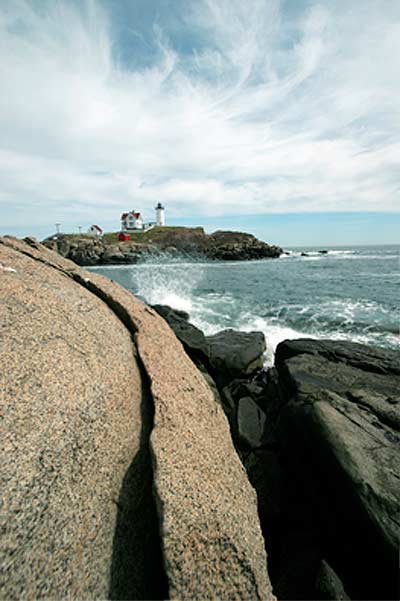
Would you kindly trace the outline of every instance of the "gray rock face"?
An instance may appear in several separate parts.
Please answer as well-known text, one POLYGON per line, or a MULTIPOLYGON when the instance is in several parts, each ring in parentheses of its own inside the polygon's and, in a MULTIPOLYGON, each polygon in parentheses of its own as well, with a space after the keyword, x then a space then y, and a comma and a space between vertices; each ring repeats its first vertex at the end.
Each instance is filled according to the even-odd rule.
POLYGON ((238 429, 238 434, 242 442, 250 448, 254 449, 260 446, 262 440, 265 422, 265 415, 251 397, 244 397, 239 400, 237 413, 238 429))
POLYGON ((265 338, 263 332, 242 332, 228 329, 211 336, 206 337, 208 345, 208 355, 211 366, 218 371, 226 373, 230 375, 230 379, 244 375, 249 375, 262 367, 263 363, 263 355, 266 349, 265 338))
POLYGON ((318 355, 336 363, 346 364, 362 370, 367 376, 369 372, 374 373, 388 375, 400 375, 400 366, 398 352, 380 348, 376 348, 361 344, 330 340, 298 339, 300 340, 287 340, 279 346, 279 351, 276 357, 277 365, 283 361, 300 354, 305 354, 314 356, 318 355))
POLYGON ((342 583, 338 576, 327 562, 323 560, 317 575, 316 592, 319 599, 329 601, 345 601, 349 600, 342 583))
POLYGON ((217 231, 206 237, 204 245, 204 251, 207 256, 214 259, 223 260, 247 260, 279 257, 283 252, 280 247, 268 244, 259 240, 254 235, 239 232, 223 231, 217 231))
POLYGON ((281 408, 279 420, 279 434, 284 442, 283 452, 291 469, 301 474, 303 485, 321 528, 326 548, 343 580, 346 590, 352 598, 395 599, 397 572, 396 562, 399 531, 400 500, 399 496, 400 450, 399 418, 400 406, 399 392, 400 388, 398 353, 350 343, 303 340, 282 342, 278 347, 276 360, 280 377, 290 399, 281 408))

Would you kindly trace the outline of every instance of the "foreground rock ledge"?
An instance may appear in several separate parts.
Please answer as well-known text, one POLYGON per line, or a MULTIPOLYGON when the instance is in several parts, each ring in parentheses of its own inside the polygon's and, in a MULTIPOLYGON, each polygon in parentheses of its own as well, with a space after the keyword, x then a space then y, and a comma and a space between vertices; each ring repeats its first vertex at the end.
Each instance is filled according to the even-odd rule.
POLYGON ((3 237, 0 241, 1 310, 4 342, 0 348, 2 366, 0 387, 4 395, 6 442, 3 489, 5 498, 3 550, 6 569, 2 593, 7 598, 67 597, 76 598, 161 598, 167 595, 162 583, 165 569, 170 599, 273 599, 266 567, 266 557, 257 512, 256 497, 232 444, 227 420, 201 373, 197 370, 166 323, 156 313, 119 286, 98 275, 87 273, 32 240, 25 242, 3 237), (156 495, 157 517, 152 513, 151 483, 156 495), (157 565, 157 545, 161 546, 164 567, 157 565), (154 573, 146 562, 146 557, 155 562, 154 573), (150 431, 151 464, 147 461, 150 431), (156 524, 160 536, 151 534, 156 524))

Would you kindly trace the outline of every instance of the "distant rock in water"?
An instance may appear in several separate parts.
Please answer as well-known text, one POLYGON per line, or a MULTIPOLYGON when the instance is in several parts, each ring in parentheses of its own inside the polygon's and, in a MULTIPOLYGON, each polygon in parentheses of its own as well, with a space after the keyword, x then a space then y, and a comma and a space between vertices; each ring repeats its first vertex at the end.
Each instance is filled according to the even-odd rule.
POLYGON ((0 318, 2 325, 0 387, 3 397, 2 515, 2 598, 7 599, 36 598, 71 599, 239 599, 272 600, 264 543, 257 513, 256 496, 232 443, 228 422, 207 378, 197 369, 166 322, 153 310, 124 289, 104 277, 84 271, 31 239, 22 242, 12 238, 0 238, 0 318))
POLYGON ((254 235, 237 232, 219 231, 212 234, 206 234, 202 228, 168 227, 158 227, 146 232, 138 234, 131 234, 131 241, 119 242, 115 234, 102 237, 67 235, 60 234, 42 241, 45 246, 72 260, 79 265, 99 265, 132 264, 144 258, 158 255, 162 253, 173 256, 185 255, 199 258, 204 257, 214 260, 234 260, 234 261, 271 258, 278 258, 283 252, 280 247, 268 244, 259 240, 254 235))

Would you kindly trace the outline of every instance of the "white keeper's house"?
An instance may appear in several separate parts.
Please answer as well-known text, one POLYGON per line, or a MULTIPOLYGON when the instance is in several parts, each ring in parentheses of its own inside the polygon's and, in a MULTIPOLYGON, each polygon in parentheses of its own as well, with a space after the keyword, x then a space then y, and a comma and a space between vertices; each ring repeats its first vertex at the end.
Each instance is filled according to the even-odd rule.
POLYGON ((158 203, 155 208, 156 212, 156 222, 145 223, 142 218, 141 213, 135 210, 123 213, 121 216, 121 231, 125 231, 128 232, 133 231, 137 232, 146 231, 156 226, 165 226, 165 209, 161 203, 158 203))

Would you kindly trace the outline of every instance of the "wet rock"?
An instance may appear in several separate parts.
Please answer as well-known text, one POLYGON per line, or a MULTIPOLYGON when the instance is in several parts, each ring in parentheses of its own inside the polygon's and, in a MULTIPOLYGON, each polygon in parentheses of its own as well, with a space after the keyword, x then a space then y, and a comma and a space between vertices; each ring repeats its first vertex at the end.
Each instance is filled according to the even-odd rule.
POLYGON ((254 449, 260 446, 263 434, 265 422, 265 415, 251 397, 244 397, 239 400, 237 412, 237 427, 238 433, 241 443, 250 448, 254 449))
POLYGON ((165 319, 179 340, 181 341, 190 357, 196 362, 208 362, 208 343, 202 331, 188 321, 189 316, 186 312, 177 310, 165 305, 153 305, 154 310, 165 319))
POLYGON ((317 599, 329 601, 346 601, 350 599, 346 593, 340 579, 328 563, 324 559, 320 566, 317 577, 315 597, 317 599))
POLYGON ((392 351, 372 348, 352 343, 321 341, 299 340, 282 342, 277 349, 276 364, 287 395, 286 401, 280 408, 278 433, 286 463, 292 474, 301 474, 301 486, 315 512, 314 520, 322 533, 325 556, 330 557, 351 598, 394 599, 396 594, 397 567, 396 563, 399 526, 396 516, 400 514, 398 475, 399 471, 399 418, 400 404, 395 402, 400 388, 398 353, 392 351))
POLYGON ((208 348, 208 355, 211 366, 221 374, 225 374, 227 378, 231 379, 237 377, 249 375, 262 367, 266 348, 265 338, 263 332, 242 332, 229 329, 217 333, 211 336, 206 337, 208 348))
POLYGON ((369 372, 386 375, 400 375, 399 353, 388 349, 378 348, 360 344, 341 341, 305 339, 287 340, 278 345, 276 357, 276 366, 279 367, 283 361, 301 354, 305 354, 314 356, 318 355, 338 364, 346 364, 364 371, 366 376, 369 372))
POLYGON ((204 251, 207 256, 213 259, 222 260, 247 260, 279 257, 283 252, 281 248, 276 246, 270 245, 257 239, 253 235, 239 232, 221 231, 217 231, 207 237, 204 246, 204 251))
POLYGON ((128 255, 117 247, 111 247, 105 249, 102 255, 102 264, 123 264, 127 263, 128 259, 127 260, 128 255))
POLYGON ((176 319, 179 322, 179 320, 189 321, 189 314, 182 310, 174 309, 167 305, 154 304, 156 305, 152 305, 152 308, 160 315, 170 324, 173 324, 176 319))
POLYGON ((269 449, 256 449, 246 456, 245 462, 245 466, 251 483, 257 492, 258 500, 259 512, 263 529, 267 533, 269 530, 268 539, 270 536, 272 524, 280 520, 282 514, 283 500, 282 498, 284 489, 283 474, 282 466, 279 460, 277 452, 269 449))

